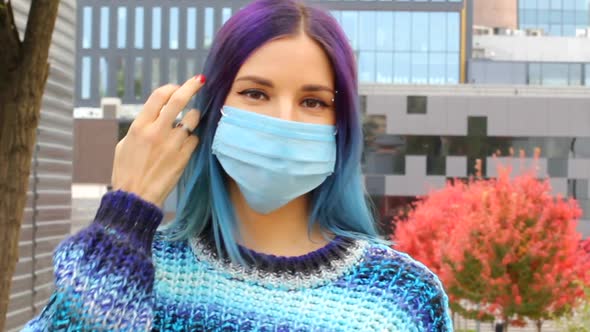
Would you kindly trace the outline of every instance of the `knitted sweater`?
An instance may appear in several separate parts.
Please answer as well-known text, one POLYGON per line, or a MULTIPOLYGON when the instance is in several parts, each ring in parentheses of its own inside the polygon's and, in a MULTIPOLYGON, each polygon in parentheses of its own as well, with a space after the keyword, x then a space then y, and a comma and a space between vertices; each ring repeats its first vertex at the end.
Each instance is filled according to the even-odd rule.
POLYGON ((95 219, 90 226, 60 243, 54 254, 55 290, 43 311, 25 326, 24 331, 310 331, 453 331, 448 312, 448 299, 438 278, 423 265, 406 255, 377 242, 337 237, 321 249, 299 257, 280 257, 258 253, 240 246, 249 263, 241 266, 231 262, 226 255, 218 255, 213 241, 207 232, 188 241, 168 241, 157 228, 163 217, 160 208, 130 193, 117 191, 108 193, 103 198, 95 219))

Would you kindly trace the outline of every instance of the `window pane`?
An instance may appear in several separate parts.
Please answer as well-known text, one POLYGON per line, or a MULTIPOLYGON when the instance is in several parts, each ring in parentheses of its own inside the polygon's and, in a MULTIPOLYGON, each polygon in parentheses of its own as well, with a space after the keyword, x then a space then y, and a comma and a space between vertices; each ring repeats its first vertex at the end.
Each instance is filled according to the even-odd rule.
POLYGON ((391 52, 377 52, 376 57, 376 82, 381 83, 393 83, 393 56, 391 52))
POLYGON ((153 59, 152 57, 151 76, 152 74, 151 90, 153 90, 160 86, 160 73, 161 71, 160 60, 158 57, 154 57, 153 59))
POLYGON ((140 56, 135 59, 134 81, 134 95, 136 100, 140 100, 142 96, 143 71, 143 60, 140 56))
POLYGON ((224 23, 228 21, 232 14, 232 9, 227 7, 224 7, 222 10, 222 24, 226 24, 224 23))
POLYGON ((412 83, 421 84, 426 84, 428 81, 428 58, 427 53, 412 53, 411 80, 412 83))
POLYGON ((409 114, 426 114, 427 112, 427 97, 425 96, 407 96, 407 106, 406 113, 409 114))
POLYGON ((177 84, 178 82, 178 59, 174 58, 170 58, 169 61, 169 82, 173 84, 177 84))
POLYGON ((580 64, 569 64, 569 85, 575 86, 579 86, 582 85, 582 65, 580 64))
POLYGON ((197 71, 197 63, 196 59, 192 58, 187 58, 186 61, 186 69, 189 75, 196 75, 197 71))
POLYGON ((531 85, 541 85, 542 81, 541 74, 541 64, 537 63, 530 63, 528 66, 528 84, 531 85))
POLYGON ((410 82, 410 72, 411 58, 410 53, 404 52, 394 53, 394 83, 401 84, 406 84, 410 82))
POLYGON ((585 72, 585 86, 590 86, 590 65, 588 64, 584 64, 585 72))
POLYGON ((458 13, 447 13, 447 52, 460 52, 460 17, 458 13))
MULTIPOLYGON (((562 9, 562 0, 551 0, 551 9, 560 10, 562 9)), ((572 0, 565 0, 566 2, 572 0)))
POLYGON ((118 7, 117 16, 118 14, 117 37, 117 47, 120 48, 125 48, 126 46, 127 15, 127 8, 125 7, 118 7))
POLYGON ((101 7, 100 14, 100 48, 105 49, 109 47, 109 24, 110 26, 109 19, 109 7, 103 6, 105 7, 101 7))
POLYGON ((82 47, 86 49, 91 47, 92 43, 92 8, 90 7, 84 7, 83 10, 83 34, 82 47))
POLYGON ((186 47, 189 49, 195 49, 196 47, 196 26, 197 28, 196 8, 188 8, 187 11, 187 28, 186 26, 187 36, 186 47))
POLYGON ((376 50, 393 50, 393 12, 389 11, 385 12, 377 12, 376 17, 376 50))
POLYGON ((359 57, 359 78, 360 82, 375 82, 375 53, 373 52, 361 51, 359 57))
POLYGON ((363 37, 359 39, 359 50, 375 50, 375 11, 361 11, 359 17, 359 26, 360 30, 358 35, 363 37))
POLYGON ((178 7, 171 7, 169 13, 169 49, 179 49, 179 39, 178 41, 179 33, 179 11, 178 7))
POLYGON ((395 25, 394 32, 394 40, 395 50, 400 51, 410 51, 410 37, 411 33, 410 28, 411 17, 409 12, 394 12, 394 21, 395 25))
POLYGON ((206 7, 208 8, 205 8, 204 29, 204 47, 208 49, 211 45, 213 40, 214 28, 214 9, 210 7, 206 7))
POLYGON ((446 73, 447 79, 447 83, 452 84, 458 84, 460 80, 459 52, 454 52, 452 53, 447 53, 447 62, 446 60, 447 66, 446 73))
POLYGON ((430 32, 429 37, 430 43, 430 47, 429 47, 431 51, 444 51, 446 48, 446 41, 447 29, 446 24, 447 14, 443 12, 434 12, 429 14, 430 18, 429 22, 430 26, 430 32))
POLYGON ((542 73, 543 85, 557 86, 568 85, 568 64, 546 64, 548 63, 542 65, 542 73))
POLYGON ((99 64, 99 97, 103 97, 107 95, 108 87, 108 63, 105 57, 100 57, 99 64))
POLYGON ((90 97, 91 85, 91 58, 87 56, 86 56, 82 58, 82 62, 81 93, 81 98, 84 99, 89 99, 90 97))
POLYGON ((342 27, 346 34, 353 49, 358 49, 358 12, 352 11, 342 11, 342 27))
POLYGON ((525 9, 536 9, 537 7, 537 0, 520 0, 519 2, 521 7, 525 9))
POLYGON ((537 4, 539 9, 550 9, 550 4, 549 6, 550 0, 536 0, 538 1, 537 4))
POLYGON ((152 48, 155 49, 160 49, 161 47, 161 8, 157 7, 153 7, 155 8, 152 8, 152 48))
POLYGON ((423 52, 428 51, 428 13, 420 12, 413 12, 412 15, 412 51, 419 51, 423 52))
POLYGON ((135 18, 134 41, 134 47, 138 49, 143 49, 144 43, 144 8, 142 7, 139 7, 135 8, 135 18))
POLYGON ((429 53, 429 84, 446 84, 446 77, 445 73, 446 69, 446 57, 445 53, 429 53))
POLYGON ((123 98, 125 94, 125 58, 121 57, 118 57, 117 66, 117 95, 119 98, 123 98))

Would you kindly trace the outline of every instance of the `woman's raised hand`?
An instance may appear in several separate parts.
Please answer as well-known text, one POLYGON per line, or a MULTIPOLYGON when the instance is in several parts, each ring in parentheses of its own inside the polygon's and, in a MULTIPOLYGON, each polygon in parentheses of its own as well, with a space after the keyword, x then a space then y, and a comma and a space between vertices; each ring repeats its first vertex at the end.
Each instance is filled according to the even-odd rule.
MULTIPOLYGON (((182 86, 174 85, 166 85, 154 90, 144 105, 143 109, 132 123, 126 136, 116 145, 112 178, 112 185, 114 190, 121 190, 134 193, 145 200, 153 203, 162 208, 164 201, 178 181, 192 154, 198 143, 198 137, 190 134, 185 128, 179 127, 172 128, 176 118, 185 107, 193 95, 203 86, 206 78, 202 75, 198 75, 185 82, 182 86)), ((197 127, 200 115, 198 110, 193 109, 185 114, 181 122, 192 131, 197 127)))

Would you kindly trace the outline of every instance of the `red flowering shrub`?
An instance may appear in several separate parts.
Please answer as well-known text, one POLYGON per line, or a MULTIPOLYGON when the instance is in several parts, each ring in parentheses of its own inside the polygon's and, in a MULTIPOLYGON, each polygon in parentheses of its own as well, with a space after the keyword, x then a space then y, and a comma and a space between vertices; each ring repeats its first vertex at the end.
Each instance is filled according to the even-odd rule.
MULTIPOLYGON (((584 285, 590 285, 590 258, 580 245, 581 235, 576 231, 577 221, 582 212, 575 200, 551 196, 549 182, 536 179, 533 172, 511 178, 510 169, 499 166, 496 179, 472 179, 465 183, 459 181, 449 182, 444 189, 432 192, 418 201, 405 219, 396 218, 396 232, 392 239, 396 242, 396 249, 406 252, 426 265, 440 277, 449 295, 452 309, 466 317, 487 320, 501 318, 515 325, 523 325, 525 317, 539 322, 550 317, 557 317, 569 312, 584 295, 584 285), (475 309, 474 304, 479 304, 479 310, 475 309)), ((585 248, 590 249, 588 241, 585 248)))

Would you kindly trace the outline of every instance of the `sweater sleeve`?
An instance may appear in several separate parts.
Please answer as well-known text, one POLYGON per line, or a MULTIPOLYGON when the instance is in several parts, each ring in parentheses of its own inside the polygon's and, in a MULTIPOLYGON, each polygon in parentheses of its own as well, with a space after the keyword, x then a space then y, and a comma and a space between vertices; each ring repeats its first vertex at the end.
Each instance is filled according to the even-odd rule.
POLYGON ((131 193, 115 190, 104 195, 94 221, 86 228, 61 242, 56 249, 53 256, 55 289, 46 306, 39 315, 28 323, 22 331, 88 331, 103 330, 134 331, 151 329, 153 313, 153 301, 154 267, 151 256, 151 247, 155 232, 163 217, 161 209, 131 193))

